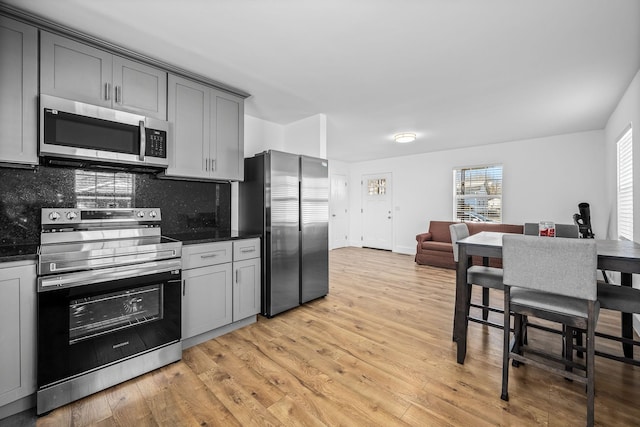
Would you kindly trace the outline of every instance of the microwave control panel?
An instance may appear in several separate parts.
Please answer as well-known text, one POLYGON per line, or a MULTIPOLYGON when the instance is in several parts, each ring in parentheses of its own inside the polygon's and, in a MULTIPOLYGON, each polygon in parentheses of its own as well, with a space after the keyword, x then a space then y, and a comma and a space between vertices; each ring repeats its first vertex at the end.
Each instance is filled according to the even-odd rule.
POLYGON ((145 131, 146 145, 145 152, 145 156, 160 158, 167 158, 167 132, 165 131, 146 128, 145 131))

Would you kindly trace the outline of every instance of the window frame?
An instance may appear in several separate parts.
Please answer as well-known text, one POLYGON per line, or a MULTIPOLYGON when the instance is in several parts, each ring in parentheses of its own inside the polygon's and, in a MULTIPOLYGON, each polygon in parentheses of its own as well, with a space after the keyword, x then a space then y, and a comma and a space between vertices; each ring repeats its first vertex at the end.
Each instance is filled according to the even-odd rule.
POLYGON ((634 241, 634 227, 633 220, 634 211, 633 206, 634 202, 633 175, 633 137, 632 126, 630 123, 616 140, 616 219, 618 239, 634 241))
MULTIPOLYGON (((502 223, 503 215, 503 184, 504 166, 500 163, 493 163, 489 164, 469 166, 454 167, 452 172, 453 202, 453 212, 452 217, 455 222, 471 221, 474 222, 483 222, 502 223), (485 171, 485 183, 487 178, 487 174, 491 169, 495 169, 499 168, 499 177, 493 179, 499 179, 499 183, 495 184, 499 190, 499 194, 488 192, 485 194, 458 194, 458 184, 459 186, 458 176, 463 174, 464 171, 485 171), (481 212, 468 210, 460 210, 460 200, 464 200, 475 199, 475 204, 480 199, 486 199, 485 211, 481 212), (489 199, 499 199, 499 207, 497 208, 498 214, 490 213, 489 199), (473 212, 473 217, 468 215, 473 212), (459 212, 464 213, 459 216, 459 212)), ((493 211, 497 210, 494 206, 493 211)), ((464 182, 468 182, 465 178, 464 182)))

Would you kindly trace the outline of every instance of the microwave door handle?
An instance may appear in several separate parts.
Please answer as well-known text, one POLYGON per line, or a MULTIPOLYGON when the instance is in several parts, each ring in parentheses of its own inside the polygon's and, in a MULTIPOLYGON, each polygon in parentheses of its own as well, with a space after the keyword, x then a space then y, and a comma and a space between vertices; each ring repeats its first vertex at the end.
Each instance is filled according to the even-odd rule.
POLYGON ((140 151, 139 158, 140 162, 145 160, 146 140, 145 124, 143 120, 139 120, 140 141, 140 151))

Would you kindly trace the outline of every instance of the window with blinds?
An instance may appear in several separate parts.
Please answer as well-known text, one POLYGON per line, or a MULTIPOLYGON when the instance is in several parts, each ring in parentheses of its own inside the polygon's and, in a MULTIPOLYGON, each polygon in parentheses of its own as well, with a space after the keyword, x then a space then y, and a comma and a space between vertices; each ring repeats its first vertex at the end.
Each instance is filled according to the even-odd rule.
POLYGON ((134 189, 134 175, 127 173, 119 173, 76 170, 75 183, 76 202, 78 208, 125 208, 132 207, 133 203, 134 189))
POLYGON ((632 129, 630 125, 623 133, 617 142, 617 214, 618 236, 624 239, 633 240, 633 170, 632 129))
POLYGON ((454 169, 453 173, 454 189, 454 221, 495 222, 502 223, 502 165, 485 166, 454 169))

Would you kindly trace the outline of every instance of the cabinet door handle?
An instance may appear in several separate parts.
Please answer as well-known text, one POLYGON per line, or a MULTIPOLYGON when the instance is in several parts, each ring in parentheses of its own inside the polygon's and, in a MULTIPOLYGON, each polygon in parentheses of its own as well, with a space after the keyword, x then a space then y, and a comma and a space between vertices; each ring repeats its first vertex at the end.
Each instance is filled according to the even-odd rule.
POLYGON ((187 280, 183 279, 183 293, 182 293, 184 297, 186 294, 186 281, 187 280))
POLYGON ((120 86, 115 86, 115 102, 121 104, 122 102, 122 87, 120 86))
POLYGON ((110 100, 111 84, 107 82, 106 84, 105 82, 105 100, 110 100))
POLYGON ((212 172, 216 170, 216 166, 215 168, 216 163, 216 159, 211 159, 211 170, 212 172))
POLYGON ((236 278, 235 282, 238 283, 239 283, 239 270, 237 269, 235 273, 236 278))

